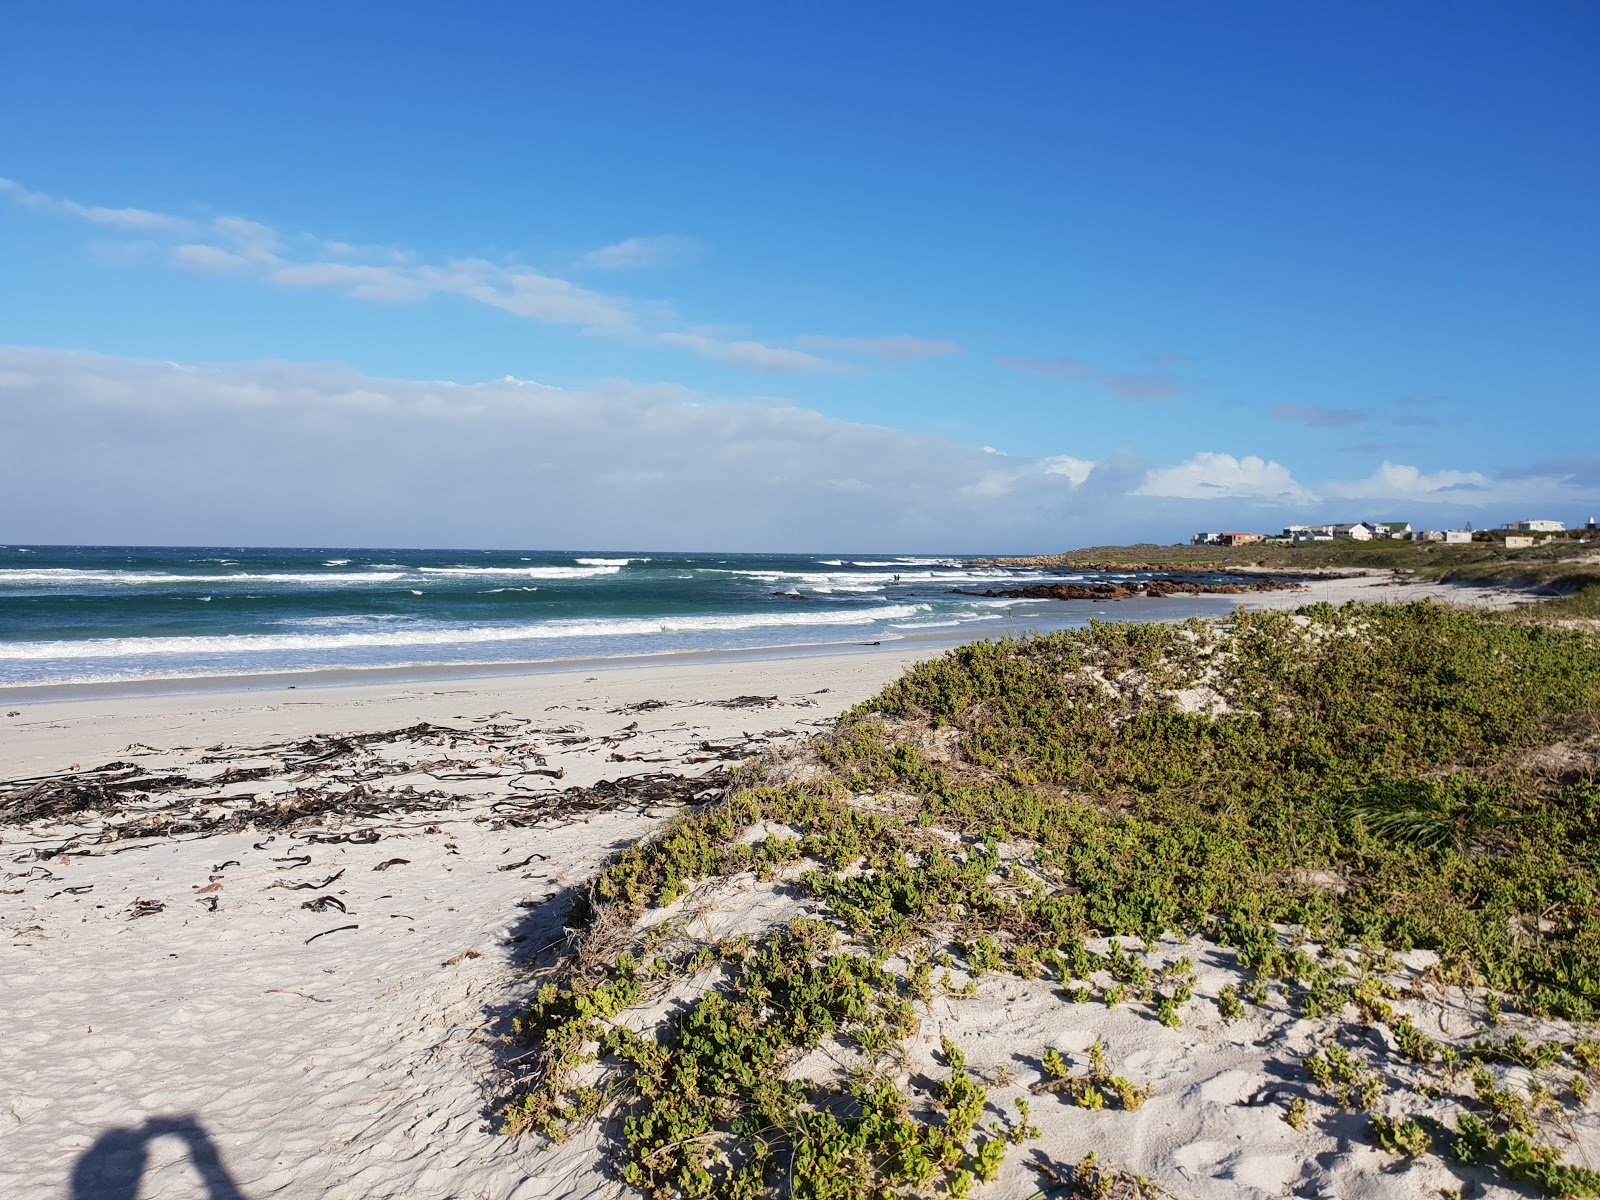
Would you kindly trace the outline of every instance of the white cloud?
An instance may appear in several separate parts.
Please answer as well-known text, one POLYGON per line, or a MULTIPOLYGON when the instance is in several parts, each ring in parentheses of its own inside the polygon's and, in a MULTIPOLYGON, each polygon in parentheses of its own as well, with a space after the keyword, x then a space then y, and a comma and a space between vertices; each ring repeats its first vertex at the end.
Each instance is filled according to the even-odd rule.
POLYGON ((1189 361, 1181 355, 1161 354, 1145 360, 1142 370, 1111 370, 1083 360, 1062 356, 1002 356, 995 360, 998 365, 1028 373, 1048 376, 1074 383, 1098 387, 1122 400, 1135 401, 1158 401, 1178 398, 1189 391, 1189 385, 1166 368, 1189 361))
POLYGON ((930 339, 909 335, 897 335, 874 337, 839 337, 819 335, 803 335, 795 339, 797 345, 802 347, 876 356, 891 360, 906 360, 962 353, 965 348, 956 341, 930 339))
MULTIPOLYGON (((133 261, 165 238, 167 261, 176 268, 255 279, 279 288, 329 290, 363 301, 395 304, 416 303, 438 296, 453 296, 544 323, 566 325, 636 343, 675 346, 726 364, 776 374, 857 369, 809 351, 831 349, 897 361, 958 352, 960 344, 905 335, 871 338, 802 337, 795 346, 776 345, 705 327, 681 328, 665 306, 652 306, 597 291, 522 265, 475 258, 453 258, 431 263, 390 247, 367 247, 305 235, 292 236, 263 223, 236 216, 191 219, 140 210, 95 208, 30 190, 0 178, 0 192, 24 207, 74 217, 144 237, 136 255, 97 251, 102 261, 133 261)), ((601 269, 644 268, 681 260, 698 251, 699 243, 680 235, 628 239, 585 255, 579 265, 601 269)))
POLYGON ((155 232, 181 229, 187 222, 171 216, 134 208, 112 208, 89 206, 28 189, 13 180, 0 177, 0 194, 10 195, 15 202, 25 207, 40 211, 69 215, 97 224, 133 232, 155 232))
POLYGON ((581 393, 510 379, 468 385, 375 379, 341 367, 272 363, 202 368, 71 352, 0 348, 0 443, 21 449, 0 475, 0 537, 23 541, 197 544, 575 545, 702 549, 872 549, 1005 551, 1056 548, 1131 528, 1126 479, 1083 471, 1087 459, 1002 457, 945 437, 842 421, 785 402, 715 401, 680 388, 616 382, 581 393))
POLYGON ((599 248, 582 256, 577 262, 580 267, 603 270, 648 269, 673 265, 693 257, 701 251, 701 245, 696 239, 682 235, 663 235, 659 236, 630 238, 615 244, 599 248))
POLYGON ((1417 467, 1384 461, 1367 479, 1328 482, 1325 489, 1330 496, 1349 499, 1404 499, 1477 503, 1489 499, 1473 493, 1485 493, 1489 487, 1489 479, 1476 471, 1444 470, 1424 474, 1417 467))
POLYGON ((688 348, 706 357, 732 365, 747 367, 772 374, 847 370, 843 365, 796 349, 772 346, 751 340, 724 340, 697 333, 669 332, 661 334, 659 340, 667 344, 688 348))
POLYGON ((1063 455, 1043 459, 1043 468, 1046 474, 1065 476, 1075 486, 1083 484, 1096 464, 1092 461, 1063 455))
POLYGON ((255 265, 250 259, 218 246, 200 243, 184 243, 172 248, 171 259, 175 265, 193 270, 222 273, 248 271, 253 269, 255 265))
MULTIPOLYGON (((590 289, 519 264, 494 262, 479 258, 451 258, 431 263, 389 247, 367 247, 305 235, 290 235, 263 223, 232 215, 199 220, 133 209, 98 208, 32 191, 10 180, 0 179, 0 193, 19 205, 167 241, 167 261, 182 269, 249 277, 280 288, 331 290, 362 301, 413 304, 438 296, 453 296, 534 320, 564 325, 637 343, 678 346, 729 364, 775 373, 849 369, 801 350, 677 329, 667 310, 590 289)), ((611 267, 661 265, 670 255, 685 256, 696 247, 691 238, 673 237, 630 239, 591 254, 587 265, 611 267)))
POLYGON ((1283 465, 1251 455, 1238 458, 1226 453, 1200 452, 1185 462, 1176 466, 1149 470, 1134 495, 1188 499, 1254 499, 1301 504, 1314 502, 1318 497, 1297 482, 1283 465))

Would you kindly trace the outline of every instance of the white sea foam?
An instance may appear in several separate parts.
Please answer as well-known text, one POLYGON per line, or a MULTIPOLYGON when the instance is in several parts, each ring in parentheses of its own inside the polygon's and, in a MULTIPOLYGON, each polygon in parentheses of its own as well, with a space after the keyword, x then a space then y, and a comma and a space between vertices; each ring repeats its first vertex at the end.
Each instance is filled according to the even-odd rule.
POLYGON ((431 575, 459 577, 508 576, 517 578, 562 579, 589 578, 616 574, 622 569, 620 565, 594 565, 585 567, 531 567, 527 568, 479 567, 419 567, 418 571, 431 575))
MULTIPOLYGON (((958 560, 930 558, 900 558, 886 561, 878 560, 852 561, 850 565, 862 567, 939 566, 960 567, 965 565, 958 560)), ((826 565, 843 565, 838 563, 826 565)))
POLYGON ((0 587, 16 584, 56 584, 102 583, 133 586, 151 584, 188 583, 365 583, 394 581, 404 577, 400 571, 281 573, 182 574, 153 572, 49 568, 33 570, 0 568, 0 587))
POLYGON ((402 614, 392 614, 377 613, 369 614, 331 615, 282 619, 271 623, 292 628, 358 628, 365 625, 397 621, 413 621, 417 618, 402 614))
POLYGON ((553 620, 536 624, 456 627, 322 634, 259 634, 194 637, 137 637, 0 644, 0 661, 48 661, 168 655, 241 654, 283 651, 322 651, 357 648, 445 646, 575 638, 624 637, 657 634, 739 631, 763 628, 851 626, 906 619, 933 609, 928 604, 904 604, 826 612, 775 612, 717 615, 553 620))
POLYGON ((916 622, 892 623, 890 627, 899 630, 915 630, 957 627, 979 622, 1001 620, 1000 614, 979 614, 975 613, 943 620, 932 620, 916 622))
POLYGON ((996 568, 905 571, 894 574, 870 571, 849 571, 823 572, 735 569, 726 573, 755 579, 770 584, 782 583, 822 593, 837 592, 873 592, 899 585, 930 584, 946 585, 1005 582, 1022 584, 1056 579, 1051 575, 1035 572, 1019 572, 996 568))
POLYGON ((324 565, 329 566, 341 566, 348 565, 351 560, 347 559, 331 559, 325 561, 324 565))
POLYGON ((650 558, 578 558, 574 560, 579 564, 587 566, 625 566, 633 562, 650 562, 650 558))

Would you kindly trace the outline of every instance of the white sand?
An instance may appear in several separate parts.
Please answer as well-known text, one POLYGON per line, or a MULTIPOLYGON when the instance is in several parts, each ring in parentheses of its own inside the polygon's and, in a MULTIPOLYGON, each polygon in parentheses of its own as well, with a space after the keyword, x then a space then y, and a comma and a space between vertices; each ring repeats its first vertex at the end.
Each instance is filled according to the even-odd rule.
POLYGON ((1460 607, 1506 609, 1537 602, 1541 597, 1526 589, 1497 585, 1473 585, 1420 581, 1394 573, 1352 571, 1326 574, 1305 583, 1303 587, 1291 592, 1248 593, 1236 597, 1240 604, 1254 610, 1294 608, 1308 603, 1325 602, 1338 606, 1352 601, 1366 603, 1409 603, 1421 600, 1429 600, 1460 607))
MULTIPOLYGON (((489 798, 506 794, 504 784, 448 785, 468 796, 456 807, 411 816, 372 845, 325 845, 251 832, 155 842, 149 849, 36 863, 31 849, 60 841, 59 830, 0 831, 0 907, 7 1037, 0 1041, 0 1195, 12 1199, 206 1196, 190 1156, 194 1138, 159 1122, 191 1117, 243 1197, 514 1196, 586 1193, 591 1183, 565 1185, 530 1141, 512 1142, 492 1132, 493 1038, 532 989, 518 957, 560 937, 561 903, 524 908, 586 878, 610 852, 660 825, 672 812, 598 814, 576 824, 494 829, 486 818, 489 798), (305 912, 302 901, 332 893, 349 911, 305 912), (164 901, 165 911, 130 919, 134 899, 164 901), (75 1164, 106 1134, 85 1170, 96 1176, 72 1182, 75 1164), (328 888, 293 890, 273 884, 320 881, 344 871, 328 888), (499 869, 534 852, 547 856, 515 871, 499 869), (150 1132, 142 1190, 132 1189, 150 1132), (346 924, 361 926, 306 942, 311 935, 346 924), (376 873, 374 865, 399 856, 411 861, 376 873), (444 963, 469 949, 480 957, 444 963)), ((677 768, 701 740, 789 729, 800 737, 900 674, 902 655, 882 653, 733 664, 688 664, 440 685, 335 688, 287 693, 182 695, 30 705, 3 725, 5 777, 128 758, 133 742, 163 750, 137 760, 156 768, 200 756, 168 747, 250 744, 314 732, 390 729, 423 720, 453 725, 505 711, 606 736, 636 721, 647 733, 611 748, 602 742, 544 750, 565 786, 677 768), (776 707, 732 710, 680 702, 778 694, 776 707), (637 716, 605 711, 647 698, 681 703, 637 716), (669 762, 610 762, 617 749, 669 762)), ((486 756, 463 744, 448 751, 462 765, 482 764, 486 756)))
MULTIPOLYGON (((552 1153, 494 1133, 496 1038, 534 987, 522 960, 561 936, 562 897, 613 850, 660 826, 673 809, 605 812, 530 828, 498 826, 489 805, 507 794, 506 768, 466 737, 437 752, 491 777, 434 784, 460 799, 383 824, 374 844, 325 844, 284 832, 148 839, 134 850, 38 860, 71 829, 0 829, 0 929, 4 929, 4 1039, 0 1041, 0 1195, 18 1200, 183 1197, 559 1196, 618 1190, 599 1172, 595 1135, 552 1153), (348 910, 306 911, 304 901, 331 894, 348 910), (134 900, 161 901, 162 911, 131 917, 134 900)), ((133 698, 8 704, 0 721, 0 776, 11 778, 130 758, 152 769, 197 763, 207 747, 253 745, 311 734, 399 728, 422 720, 464 728, 502 713, 532 719, 550 768, 566 770, 560 788, 643 772, 710 769, 694 748, 702 741, 770 734, 769 743, 799 739, 896 677, 913 656, 938 647, 908 645, 875 653, 725 662, 691 661, 466 681, 150 695, 133 698), (557 724, 627 740, 559 746, 547 731, 557 724), (702 703, 753 694, 779 697, 773 708, 726 709, 702 703), (639 715, 607 711, 648 698, 672 705, 639 715)), ((1029 1063, 1048 1044, 1069 1052, 1106 1037, 1116 1071, 1156 1084, 1157 1097, 1138 1113, 1084 1114, 1047 1095, 1034 1101, 1046 1137, 1037 1150, 1064 1165, 1093 1144, 1110 1165, 1135 1166, 1192 1196, 1422 1195, 1453 1182, 1435 1167, 1394 1176, 1390 1159, 1343 1136, 1294 1134, 1278 1118, 1288 1056, 1316 1032, 1292 1021, 1198 1022, 1176 1032, 1130 1010, 1060 1003, 1040 984, 989 978, 974 999, 939 1001, 911 1066, 928 1071, 941 1028, 971 1049, 975 1065, 1031 1082, 1029 1063)), ((1392 588, 1379 579, 1333 579, 1306 592, 1242 597, 1251 607, 1441 594, 1506 604, 1487 589, 1392 588)), ((1023 1146, 989 1195, 1028 1196, 1040 1185, 1023 1146)), ((735 910, 762 890, 736 878, 717 895, 735 910)))

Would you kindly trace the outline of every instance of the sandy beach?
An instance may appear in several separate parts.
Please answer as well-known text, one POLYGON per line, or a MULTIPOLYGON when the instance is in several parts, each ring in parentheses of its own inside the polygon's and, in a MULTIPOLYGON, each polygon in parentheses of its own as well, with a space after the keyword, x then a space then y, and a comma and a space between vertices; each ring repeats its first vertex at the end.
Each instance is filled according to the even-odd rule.
POLYGON ((129 1197, 143 1167, 142 1197, 201 1195, 195 1163, 212 1163, 242 1196, 581 1195, 549 1172, 531 1140, 509 1141, 493 1132, 494 1038, 531 987, 520 962, 561 935, 562 894, 615 850, 660 826, 680 805, 629 802, 523 825, 505 821, 493 803, 529 790, 548 793, 665 772, 699 773, 808 734, 900 673, 902 656, 886 653, 552 674, 458 685, 377 686, 149 696, 33 705, 4 720, 6 778, 122 760, 157 776, 184 769, 219 777, 228 766, 281 762, 283 745, 317 734, 403 729, 425 723, 458 732, 376 745, 395 761, 428 761, 427 769, 385 776, 383 785, 449 792, 393 820, 334 819, 289 833, 243 832, 140 838, 39 858, 85 829, 52 823, 0 833, 8 1037, 0 1054, 5 1129, 0 1132, 0 1192, 9 1197, 129 1197), (501 745, 479 744, 475 733, 511 721, 528 756, 508 763, 501 745), (561 779, 521 773, 534 756, 561 779), (332 896, 319 912, 302 905, 332 896))
MULTIPOLYGON (((317 686, 254 681, 247 690, 165 688, 134 696, 0 701, 0 777, 14 781, 72 770, 97 787, 134 779, 173 779, 162 800, 117 816, 88 800, 0 830, 0 920, 9 1036, 0 1047, 0 1194, 14 1198, 575 1196, 624 1191, 583 1138, 554 1151, 495 1132, 509 1019, 538 984, 527 965, 560 938, 570 892, 614 851, 657 829, 697 795, 689 780, 805 739, 941 645, 918 643, 807 657, 710 659, 545 670, 526 675, 317 686)), ((1157 1089, 1159 1101, 1116 1118, 1128 1165, 1183 1181, 1193 1196, 1281 1196, 1317 1155, 1342 1150, 1309 1195, 1426 1195, 1451 1179, 1415 1171, 1393 1192, 1376 1150, 1292 1134, 1266 1100, 1283 1088, 1282 1056, 1315 1040, 1316 1022, 1269 1018, 1173 1031, 1128 1013, 1099 1010, 1048 1034, 1063 1050, 1083 1050, 1100 1037, 1157 1089)), ((925 1025, 927 1055, 942 1029, 961 1033, 1004 1094, 1008 1057, 1062 1013, 1043 985, 997 978, 970 1000, 941 999, 925 1025)), ((1430 596, 1502 607, 1522 598, 1509 590, 1398 584, 1371 576, 1321 579, 1300 592, 1245 597, 1250 607, 1430 596)), ((748 918, 771 885, 731 881, 684 904, 711 927, 748 918)), ((1162 952, 1197 957, 1201 997, 1227 981, 1212 948, 1174 943, 1162 952)), ((1085 1137, 1054 1117, 1046 1125, 1046 1152, 1068 1163, 1085 1137)), ((988 1194, 1027 1196, 1039 1179, 1018 1160, 988 1194)), ((1466 1019, 1447 1005, 1425 1015, 1446 1033, 1466 1019)), ((1402 978, 1426 969, 1427 955, 1397 965, 1402 978)))

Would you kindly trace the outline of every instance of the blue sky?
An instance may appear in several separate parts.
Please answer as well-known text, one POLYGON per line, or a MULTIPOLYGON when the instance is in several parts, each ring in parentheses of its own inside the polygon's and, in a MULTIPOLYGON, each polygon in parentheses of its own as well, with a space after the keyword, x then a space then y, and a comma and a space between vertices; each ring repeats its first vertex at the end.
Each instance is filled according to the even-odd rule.
POLYGON ((1434 524, 1546 514, 1576 522, 1600 506, 1600 233, 1600 9, 1593 4, 1099 5, 586 5, 129 6, 13 3, 0 7, 0 337, 0 434, 32 451, 1 489, 0 536, 13 540, 265 541, 798 548, 1032 549, 1318 518, 1406 515, 1434 524), (346 438, 328 453, 410 462, 430 477, 428 510, 405 488, 323 478, 304 447, 307 437, 346 438), (571 420, 503 400, 506 376, 560 390, 571 420), (505 476, 492 519, 477 508, 485 470, 505 476), (938 464, 950 493, 936 502, 909 481, 938 464), (225 503, 198 462, 229 458, 225 503), (317 502, 302 513, 283 479, 309 480, 317 502), (655 529, 639 507, 674 514, 655 529))

